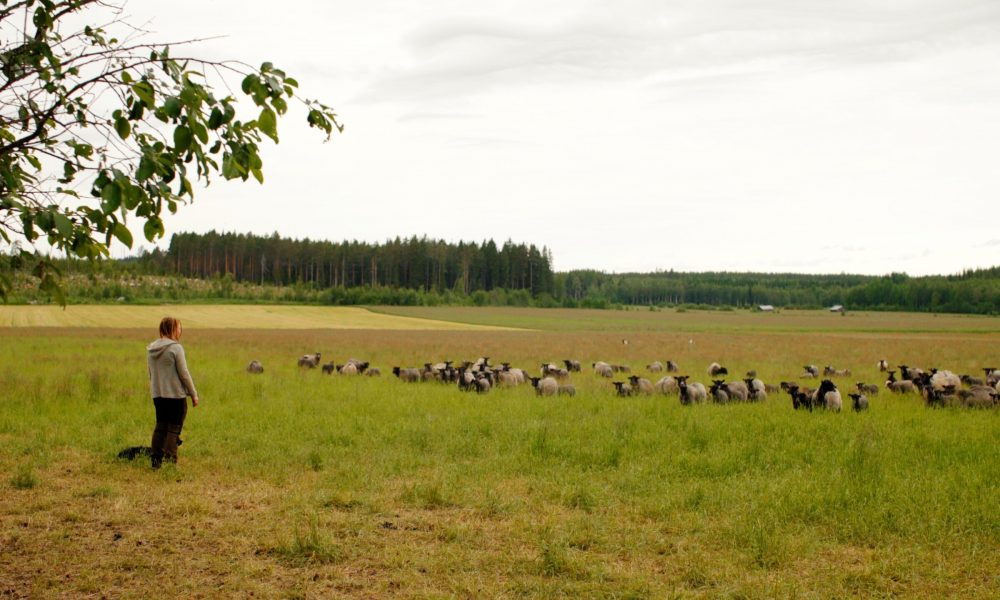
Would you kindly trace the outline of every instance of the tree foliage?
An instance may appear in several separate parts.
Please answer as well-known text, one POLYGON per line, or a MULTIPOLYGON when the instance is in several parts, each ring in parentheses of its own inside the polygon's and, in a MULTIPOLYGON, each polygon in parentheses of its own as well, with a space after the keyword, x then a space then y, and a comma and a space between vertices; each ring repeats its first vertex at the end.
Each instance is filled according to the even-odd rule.
POLYGON ((120 9, 101 0, 0 0, 0 31, 4 37, 0 56, 0 248, 7 248, 0 260, 0 297, 6 299, 11 287, 10 270, 30 265, 42 289, 62 299, 57 263, 36 250, 41 242, 70 256, 94 260, 106 257, 114 239, 131 248, 138 232, 151 242, 164 235, 163 211, 173 212, 193 199, 195 184, 208 185, 215 174, 227 179, 264 181, 260 147, 265 137, 278 143, 278 120, 295 100, 304 106, 308 125, 330 136, 342 128, 330 106, 297 96, 298 81, 268 62, 256 69, 243 63, 206 61, 186 52, 192 43, 151 43, 121 19, 120 9), (243 97, 217 94, 212 86, 238 77, 243 97), (107 24, 73 25, 108 17, 107 24))

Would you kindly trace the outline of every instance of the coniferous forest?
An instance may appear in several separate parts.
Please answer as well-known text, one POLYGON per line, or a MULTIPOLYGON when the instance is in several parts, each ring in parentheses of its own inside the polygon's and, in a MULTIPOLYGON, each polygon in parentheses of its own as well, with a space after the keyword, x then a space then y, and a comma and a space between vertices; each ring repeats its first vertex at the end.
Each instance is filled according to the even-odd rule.
MULTIPOLYGON (((1000 314, 1000 266, 948 275, 912 277, 900 272, 882 276, 707 272, 606 273, 595 270, 554 271, 552 253, 545 247, 509 241, 449 242, 422 237, 398 238, 381 243, 324 241, 210 231, 206 233, 175 233, 167 250, 93 264, 85 261, 62 262, 65 273, 89 276, 87 285, 70 285, 71 301, 116 300, 120 301, 195 300, 283 301, 329 304, 461 304, 607 308, 617 306, 696 306, 704 308, 774 306, 780 308, 818 308, 841 304, 852 310, 892 310, 987 314, 1000 314), (184 283, 167 286, 121 285, 120 277, 137 278, 155 276, 184 283), (207 282, 201 287, 186 282, 207 282)), ((14 297, 14 301, 29 299, 30 293, 14 297)))

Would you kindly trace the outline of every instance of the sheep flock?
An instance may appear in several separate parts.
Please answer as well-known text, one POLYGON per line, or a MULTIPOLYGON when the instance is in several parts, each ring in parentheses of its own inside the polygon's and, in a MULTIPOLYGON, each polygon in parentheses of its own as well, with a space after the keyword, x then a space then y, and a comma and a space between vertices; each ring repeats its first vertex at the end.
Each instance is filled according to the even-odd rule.
MULTIPOLYGON (((426 362, 420 367, 392 366, 391 373, 403 383, 432 383, 455 386, 459 391, 482 393, 530 385, 538 396, 577 395, 572 377, 591 377, 603 380, 608 394, 624 397, 643 395, 676 396, 684 406, 709 402, 720 404, 761 402, 786 393, 794 410, 824 410, 838 412, 843 408, 844 399, 835 379, 848 379, 842 383, 850 400, 850 408, 859 412, 867 410, 873 397, 883 391, 894 394, 919 394, 928 407, 1000 408, 1000 369, 989 367, 981 369, 984 375, 956 374, 949 370, 915 367, 898 363, 893 369, 885 359, 878 360, 873 371, 883 383, 852 382, 852 370, 804 365, 798 378, 808 382, 783 381, 777 384, 763 382, 753 369, 746 371, 746 377, 729 380, 717 377, 729 375, 729 370, 716 361, 707 366, 708 384, 692 381, 690 375, 681 375, 679 365, 672 360, 651 362, 644 367, 649 377, 632 373, 631 366, 600 361, 591 363, 590 373, 586 373, 580 361, 572 359, 541 363, 533 369, 514 367, 508 362, 493 363, 486 355, 475 360, 426 362)), ((367 361, 350 358, 341 364, 332 362, 321 364, 321 352, 300 356, 297 365, 305 370, 319 368, 326 375, 378 377, 383 373, 367 361)), ((246 368, 248 373, 263 374, 263 365, 254 359, 246 368)))

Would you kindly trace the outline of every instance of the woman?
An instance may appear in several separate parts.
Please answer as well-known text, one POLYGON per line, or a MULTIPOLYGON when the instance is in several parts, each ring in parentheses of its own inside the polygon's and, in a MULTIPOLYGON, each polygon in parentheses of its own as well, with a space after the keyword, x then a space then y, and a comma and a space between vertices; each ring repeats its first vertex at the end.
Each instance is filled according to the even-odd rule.
POLYGON ((199 399, 186 363, 184 351, 179 342, 182 331, 180 320, 170 317, 163 317, 159 327, 159 339, 151 343, 147 348, 147 358, 151 389, 156 415, 156 426, 152 435, 151 450, 152 469, 159 469, 164 459, 173 462, 177 461, 177 448, 181 431, 187 411, 186 396, 191 396, 193 406, 198 407, 199 399))

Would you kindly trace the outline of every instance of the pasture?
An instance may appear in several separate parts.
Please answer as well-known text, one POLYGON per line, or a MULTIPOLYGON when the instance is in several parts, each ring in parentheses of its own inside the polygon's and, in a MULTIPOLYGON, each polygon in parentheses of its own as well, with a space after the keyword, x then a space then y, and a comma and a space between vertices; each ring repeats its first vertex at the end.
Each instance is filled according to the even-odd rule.
POLYGON ((868 413, 795 412, 783 393, 758 404, 680 406, 676 396, 618 397, 586 368, 595 360, 629 364, 637 375, 652 360, 674 359, 693 380, 707 382, 706 365, 719 360, 736 376, 753 367, 767 383, 796 378, 807 363, 853 369, 853 377, 834 379, 844 392, 855 381, 881 382, 877 359, 976 374, 999 361, 1000 319, 920 315, 781 314, 382 308, 413 328, 291 328, 225 328, 226 314, 215 317, 216 329, 185 320, 184 345, 203 405, 188 412, 180 463, 153 473, 145 461, 121 462, 114 455, 125 446, 147 444, 153 421, 143 353, 161 313, 202 307, 169 307, 144 321, 145 328, 0 327, 0 597, 148 597, 150 592, 177 597, 511 598, 814 597, 996 597, 1000 584, 1000 410, 927 409, 918 395, 877 395, 868 413), (536 371, 541 362, 578 358, 586 367, 572 376, 577 397, 537 398, 529 386, 475 395, 436 383, 404 384, 391 375, 391 366, 484 356, 536 371), (338 363, 354 356, 382 369, 382 378, 332 376, 294 366, 298 355, 319 350, 338 363), (527 330, 442 330, 446 322, 527 330), (264 362, 263 376, 243 372, 251 358, 264 362))

